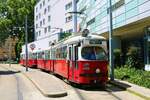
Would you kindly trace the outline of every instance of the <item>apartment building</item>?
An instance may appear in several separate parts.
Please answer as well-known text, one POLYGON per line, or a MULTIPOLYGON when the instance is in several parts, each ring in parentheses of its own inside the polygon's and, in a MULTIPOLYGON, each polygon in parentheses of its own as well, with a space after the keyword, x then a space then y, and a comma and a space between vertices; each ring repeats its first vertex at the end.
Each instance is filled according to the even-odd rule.
POLYGON ((73 23, 74 25, 73 20, 73 15, 68 13, 68 12, 72 12, 73 11, 73 7, 72 0, 66 0, 65 7, 65 20, 64 31, 66 32, 70 32, 68 33, 73 32, 73 23))
MULTIPOLYGON (((71 15, 66 12, 72 11, 72 0, 38 0, 37 4, 35 5, 34 12, 34 19, 35 37, 35 41, 31 43, 28 44, 28 48, 29 52, 30 52, 34 51, 30 48, 33 46, 35 47, 34 50, 42 50, 48 48, 51 44, 53 42, 57 42, 59 39, 61 34, 63 34, 65 32, 69 33, 73 32, 73 23, 72 19, 73 19, 72 15, 71 15)), ((23 51, 21 52, 25 52, 25 46, 23 46, 22 49, 23 51)))
MULTIPOLYGON (((139 55, 141 59, 142 57, 143 63, 145 60, 145 64, 150 62, 150 27, 149 29, 150 23, 150 1, 148 0, 112 0, 112 4, 113 22, 113 30, 114 28, 113 35, 113 39, 114 39, 113 43, 114 49, 116 48, 120 48, 124 54, 127 53, 128 49, 132 46, 140 48, 139 49, 139 55)), ((107 38, 108 38, 109 24, 109 0, 79 0, 77 7, 78 7, 78 11, 82 11, 85 15, 86 17, 83 22, 83 20, 82 19, 78 18, 78 20, 80 23, 80 27, 83 28, 87 28, 93 33, 97 33, 106 37, 107 38), (84 21, 84 25, 83 23, 84 21)))

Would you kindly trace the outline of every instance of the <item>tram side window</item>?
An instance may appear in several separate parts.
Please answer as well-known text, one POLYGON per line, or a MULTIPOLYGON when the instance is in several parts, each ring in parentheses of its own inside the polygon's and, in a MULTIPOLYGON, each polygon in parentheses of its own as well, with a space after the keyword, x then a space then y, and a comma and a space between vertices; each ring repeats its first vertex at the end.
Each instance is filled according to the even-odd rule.
POLYGON ((62 58, 66 59, 67 57, 67 46, 64 46, 62 49, 62 58))
POLYGON ((75 60, 78 60, 78 46, 75 46, 75 60))
POLYGON ((59 59, 66 59, 67 55, 67 46, 62 47, 58 48, 56 50, 56 58, 59 59))
POLYGON ((33 53, 33 59, 37 59, 37 53, 33 53))
POLYGON ((69 60, 72 60, 71 57, 72 59, 71 54, 71 47, 69 47, 69 60))
POLYGON ((60 52, 58 47, 56 50, 56 58, 59 59, 60 57, 60 52))
POLYGON ((38 59, 42 58, 41 57, 40 53, 38 53, 38 59))
POLYGON ((56 59, 56 53, 55 48, 51 50, 52 54, 51 52, 51 57, 53 60, 56 59))
POLYGON ((50 51, 48 50, 49 51, 45 51, 45 58, 46 60, 50 59, 50 51))
POLYGON ((29 59, 33 58, 32 57, 32 53, 29 53, 29 59))
POLYGON ((44 57, 44 52, 40 52, 39 54, 38 52, 38 59, 43 59, 44 57))

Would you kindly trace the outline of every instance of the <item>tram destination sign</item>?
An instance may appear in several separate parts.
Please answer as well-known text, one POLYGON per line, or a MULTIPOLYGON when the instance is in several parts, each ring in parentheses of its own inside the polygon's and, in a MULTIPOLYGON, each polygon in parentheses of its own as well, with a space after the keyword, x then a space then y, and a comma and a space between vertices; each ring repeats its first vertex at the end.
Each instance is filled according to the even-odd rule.
POLYGON ((91 44, 102 44, 102 40, 94 39, 93 39, 88 42, 91 44))

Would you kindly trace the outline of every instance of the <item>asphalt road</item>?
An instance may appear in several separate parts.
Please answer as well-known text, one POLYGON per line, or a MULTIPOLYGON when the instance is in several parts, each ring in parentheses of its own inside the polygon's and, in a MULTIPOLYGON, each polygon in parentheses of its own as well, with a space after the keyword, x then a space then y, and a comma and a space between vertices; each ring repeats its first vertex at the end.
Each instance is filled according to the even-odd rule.
MULTIPOLYGON (((111 85, 109 83, 106 88, 106 89, 95 88, 91 88, 78 86, 73 86, 66 83, 63 80, 61 81, 63 86, 64 86, 68 93, 68 96, 56 98, 52 98, 43 96, 40 92, 34 85, 32 85, 34 84, 21 73, 25 71, 25 68, 18 65, 12 65, 10 68, 8 65, 4 65, 0 64, 0 100, 143 100, 143 99, 137 96, 119 88, 111 85)), ((31 70, 36 70, 38 69, 28 69, 31 70)), ((40 71, 38 70, 40 72, 42 71, 40 71)))

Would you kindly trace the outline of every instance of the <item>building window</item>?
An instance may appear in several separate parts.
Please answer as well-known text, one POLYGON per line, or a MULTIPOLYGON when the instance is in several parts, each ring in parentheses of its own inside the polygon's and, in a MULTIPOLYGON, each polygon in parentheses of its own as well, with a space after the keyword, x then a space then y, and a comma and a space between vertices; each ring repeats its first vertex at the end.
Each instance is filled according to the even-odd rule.
POLYGON ((36 32, 36 38, 38 36, 38 32, 36 32))
POLYGON ((39 37, 41 35, 41 31, 39 31, 39 37))
POLYGON ((42 25, 42 21, 40 21, 40 28, 42 25))
POLYGON ((38 11, 38 7, 36 7, 36 13, 38 11))
POLYGON ((47 28, 44 28, 44 32, 46 35, 47 31, 47 28))
POLYGON ((45 0, 43 2, 43 6, 45 6, 45 0))
POLYGON ((45 25, 45 19, 43 19, 42 24, 45 25))
POLYGON ((66 10, 70 9, 72 6, 72 2, 71 2, 69 3, 65 6, 65 8, 66 10))
POLYGON ((51 16, 48 16, 48 22, 52 21, 51 20, 51 16))
POLYGON ((67 17, 66 18, 66 23, 72 21, 72 15, 67 17))
POLYGON ((48 12, 50 12, 50 10, 51 6, 49 4, 48 8, 48 12))
POLYGON ((36 28, 38 28, 38 24, 36 24, 36 28))
POLYGON ((41 17, 41 13, 39 13, 39 20, 41 17))
POLYGON ((45 7, 44 12, 45 15, 47 11, 47 10, 45 7))
POLYGON ((42 4, 40 4, 40 10, 42 8, 42 4))
POLYGON ((52 31, 51 30, 51 26, 48 26, 48 32, 52 31))
POLYGON ((38 20, 38 14, 36 17, 36 20, 38 20))

